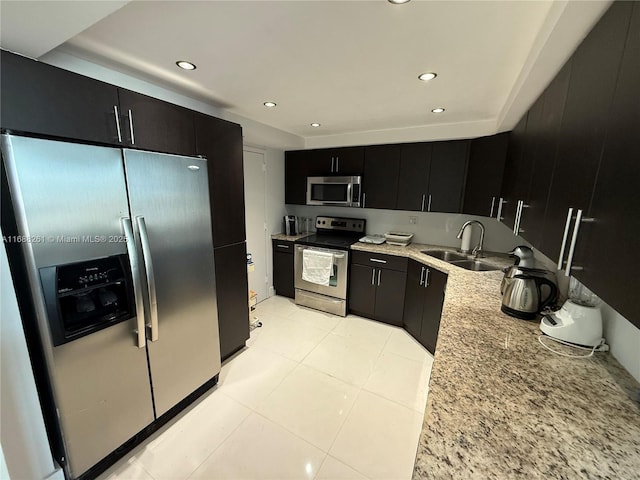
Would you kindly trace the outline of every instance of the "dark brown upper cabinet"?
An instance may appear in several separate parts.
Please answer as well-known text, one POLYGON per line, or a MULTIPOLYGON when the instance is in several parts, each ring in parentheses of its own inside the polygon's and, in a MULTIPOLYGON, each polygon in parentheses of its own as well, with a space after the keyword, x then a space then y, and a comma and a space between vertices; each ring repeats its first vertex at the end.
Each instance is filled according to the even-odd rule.
POLYGON ((469 140, 456 140, 434 143, 431 158, 431 168, 429 178, 429 187, 427 203, 428 207, 427 211, 457 213, 461 212, 468 158, 469 140))
POLYGON ((497 214, 506 159, 509 132, 483 137, 471 140, 470 146, 469 159, 462 212, 467 214, 491 217, 495 218, 497 214))
POLYGON ((629 22, 634 2, 614 2, 609 9, 577 49, 573 56, 567 96, 560 129, 555 163, 544 224, 545 233, 540 248, 548 256, 553 259, 559 258, 560 248, 569 208, 580 209, 586 213, 589 209, 611 112, 611 106, 627 37, 629 22))
POLYGON ((398 189, 397 209, 430 212, 451 212, 455 213, 461 211, 467 165, 468 149, 468 140, 442 142, 402 144, 398 189))
POLYGON ((640 4, 636 2, 633 6, 631 21, 611 108, 607 120, 607 130, 602 151, 602 156, 588 216, 595 220, 591 223, 586 223, 580 226, 573 265, 582 268, 571 271, 574 275, 630 321, 640 328, 640 304, 637 300, 638 288, 637 273, 640 269, 640 257, 636 254, 640 232, 640 136, 639 132, 640 116, 640 4))
POLYGON ((118 112, 119 104, 117 87, 5 51, 1 51, 1 126, 7 130, 107 144, 120 144, 118 137, 118 112))
POLYGON ((306 151, 306 157, 309 164, 308 171, 308 176, 326 176, 330 175, 345 176, 358 176, 363 174, 364 162, 364 147, 346 147, 340 148, 310 150, 306 151))
POLYGON ((514 229, 518 204, 521 199, 525 198, 529 190, 531 174, 533 167, 532 161, 533 157, 524 157, 524 151, 526 140, 528 112, 521 119, 511 133, 509 139, 508 150, 503 179, 501 198, 499 208, 500 216, 499 220, 506 224, 510 229, 514 229))
POLYGON ((189 155, 196 155, 196 149, 193 112, 185 108, 125 89, 118 89, 121 113, 121 124, 123 141, 127 146, 174 154, 189 155))
POLYGON ((240 125, 198 113, 194 113, 197 153, 207 158, 211 212, 212 216, 213 239, 215 247, 242 242, 246 240, 242 138, 242 129, 240 125))
POLYGON ((397 208, 400 210, 421 211, 427 211, 428 206, 427 202, 429 187, 429 176, 431 168, 431 157, 433 148, 431 143, 410 143, 412 144, 402 144, 398 186, 397 208))
POLYGON ((529 142, 527 146, 528 153, 532 158, 532 168, 529 190, 520 216, 519 233, 525 237, 534 247, 539 247, 545 232, 544 221, 548 200, 549 189, 555 166, 556 159, 555 154, 558 142, 558 137, 567 91, 572 62, 569 60, 541 96, 531 109, 527 135, 529 142))
POLYGON ((285 154, 285 204, 306 205, 306 195, 307 177, 309 174, 309 168, 308 153, 305 151, 287 151, 285 154))
POLYGON ((396 200, 398 188, 398 179, 400 164, 400 159, 401 145, 378 145, 365 148, 365 157, 363 183, 363 194, 362 207, 367 208, 392 209, 396 209, 396 200))

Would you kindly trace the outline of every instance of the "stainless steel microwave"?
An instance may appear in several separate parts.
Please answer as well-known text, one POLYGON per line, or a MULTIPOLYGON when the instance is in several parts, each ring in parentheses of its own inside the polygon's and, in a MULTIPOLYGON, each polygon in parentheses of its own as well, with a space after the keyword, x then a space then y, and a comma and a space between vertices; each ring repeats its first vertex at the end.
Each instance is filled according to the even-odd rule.
POLYGON ((361 176, 332 176, 330 177, 307 177, 307 205, 328 205, 339 206, 360 207, 361 203, 361 176))

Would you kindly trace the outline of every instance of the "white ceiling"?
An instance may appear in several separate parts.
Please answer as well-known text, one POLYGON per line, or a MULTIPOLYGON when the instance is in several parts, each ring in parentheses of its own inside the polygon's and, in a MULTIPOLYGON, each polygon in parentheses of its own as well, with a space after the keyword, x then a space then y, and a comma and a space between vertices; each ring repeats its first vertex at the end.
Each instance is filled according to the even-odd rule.
POLYGON ((69 39, 57 49, 156 83, 224 108, 230 112, 306 138, 308 146, 357 143, 363 139, 402 140, 474 136, 510 129, 545 86, 610 2, 494 1, 417 1, 395 6, 385 1, 297 1, 145 1, 117 2, 1 2, 3 48, 22 51, 38 56, 57 46, 64 35, 69 39), (175 60, 192 60, 199 68, 189 72, 176 68, 175 60), (417 74, 427 71, 437 72, 439 77, 427 83, 418 81, 417 74), (431 114, 430 109, 442 106, 447 110, 442 115, 431 114), (53 17, 64 19, 58 30, 51 26, 53 17), (270 109, 263 106, 263 101, 277 101, 278 107, 270 109), (58 5, 62 10, 53 16, 51 5, 58 5), (311 128, 310 122, 321 122, 322 128, 311 128), (13 25, 11 31, 5 32, 5 25, 13 25))

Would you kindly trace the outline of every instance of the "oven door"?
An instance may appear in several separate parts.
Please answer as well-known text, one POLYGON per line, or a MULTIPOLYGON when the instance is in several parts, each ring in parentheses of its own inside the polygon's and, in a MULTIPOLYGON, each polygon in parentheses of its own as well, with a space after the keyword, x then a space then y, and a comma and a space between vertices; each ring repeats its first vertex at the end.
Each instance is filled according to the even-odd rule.
POLYGON ((335 177, 307 177, 307 205, 326 205, 345 206, 360 207, 360 176, 337 176, 335 177))
POLYGON ((347 294, 348 251, 328 249, 324 248, 301 245, 296 245, 294 261, 295 277, 295 288, 323 295, 346 300, 347 294), (302 279, 303 266, 303 250, 308 249, 325 252, 332 253, 334 257, 333 272, 328 286, 316 284, 302 279))

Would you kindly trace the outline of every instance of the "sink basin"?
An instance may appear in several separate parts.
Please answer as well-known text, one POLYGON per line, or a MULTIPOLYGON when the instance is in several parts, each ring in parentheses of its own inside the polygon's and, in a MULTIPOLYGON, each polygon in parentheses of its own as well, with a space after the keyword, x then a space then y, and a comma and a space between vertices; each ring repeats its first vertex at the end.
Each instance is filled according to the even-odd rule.
POLYGON ((471 255, 467 255, 445 250, 433 249, 435 250, 425 250, 420 252, 425 254, 447 262, 453 265, 472 271, 491 271, 497 270, 501 269, 476 259, 471 255))
POLYGON ((500 268, 488 264, 478 260, 465 259, 465 260, 450 261, 451 264, 460 267, 464 268, 468 270, 477 271, 486 271, 499 270, 500 268))
POLYGON ((454 252, 449 251, 445 250, 427 250, 420 252, 428 255, 444 261, 451 262, 457 261, 468 260, 468 256, 454 252))

